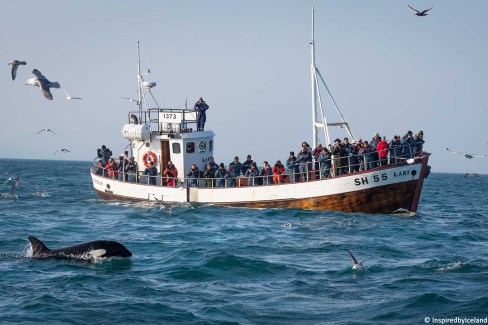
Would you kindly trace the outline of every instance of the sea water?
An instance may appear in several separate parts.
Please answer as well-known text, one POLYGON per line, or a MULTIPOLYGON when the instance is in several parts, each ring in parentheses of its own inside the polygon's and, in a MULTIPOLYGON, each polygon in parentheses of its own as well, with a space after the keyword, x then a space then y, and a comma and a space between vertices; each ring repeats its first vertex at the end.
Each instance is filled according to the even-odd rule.
POLYGON ((442 174, 433 172, 424 184, 417 218, 407 218, 385 215, 349 214, 324 211, 228 208, 187 204, 171 206, 149 203, 108 202, 98 199, 91 185, 90 162, 78 162, 0 159, 0 192, 8 192, 11 182, 4 183, 9 177, 20 176, 19 201, 0 200, 0 323, 37 324, 41 323, 172 324, 387 324, 422 324, 451 319, 487 320, 488 310, 488 176, 466 177, 461 174, 442 174), (126 246, 133 254, 132 258, 99 260, 93 262, 31 258, 28 235, 36 236, 52 249, 93 240, 115 240, 126 246), (365 259, 366 270, 352 270, 348 250, 360 260, 365 259))

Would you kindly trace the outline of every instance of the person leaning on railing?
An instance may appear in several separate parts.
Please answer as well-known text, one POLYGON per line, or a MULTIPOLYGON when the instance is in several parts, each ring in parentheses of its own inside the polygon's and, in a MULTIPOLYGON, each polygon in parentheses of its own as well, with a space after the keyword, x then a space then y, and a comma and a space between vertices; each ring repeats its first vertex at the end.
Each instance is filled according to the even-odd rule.
POLYGON ((130 157, 128 162, 126 166, 126 172, 128 177, 128 181, 131 182, 136 182, 137 180, 136 176, 137 174, 137 164, 134 159, 134 157, 130 157))
POLYGON ((196 165, 197 164, 192 164, 192 165, 188 173, 187 172, 188 180, 188 186, 191 187, 197 187, 197 183, 200 176, 200 171, 196 165))
POLYGON ((104 176, 106 175, 103 175, 104 173, 104 168, 103 161, 100 159, 98 162, 97 167, 96 165, 94 173, 97 175, 104 176))
POLYGON ((148 184, 152 185, 156 185, 157 168, 154 166, 154 162, 151 161, 150 163, 150 167, 148 167, 144 170, 143 174, 148 176, 148 184))
POLYGON ((297 158, 295 156, 293 151, 291 151, 289 157, 286 162, 286 167, 290 175, 290 182, 299 182, 299 167, 297 162, 297 158))
POLYGON ((390 157, 390 164, 394 164, 398 162, 399 162, 399 157, 401 156, 402 152, 402 144, 401 146, 400 136, 396 135, 395 135, 389 145, 390 157))
POLYGON ((224 164, 222 163, 220 163, 219 167, 215 173, 216 182, 216 186, 219 187, 225 187, 225 177, 227 174, 226 169, 225 171, 224 164))
POLYGON ((277 184, 283 183, 284 179, 283 172, 284 174, 285 169, 284 164, 283 166, 280 160, 277 160, 276 164, 273 166, 272 171, 274 176, 273 177, 273 181, 276 185, 277 184))
POLYGON ((331 165, 331 161, 332 157, 329 151, 326 147, 321 148, 321 152, 318 157, 318 161, 320 165, 320 178, 325 178, 329 177, 330 173, 331 165))
POLYGON ((205 187, 213 187, 213 180, 215 177, 215 173, 213 169, 211 163, 207 164, 205 171, 203 173, 203 178, 205 178, 205 187))

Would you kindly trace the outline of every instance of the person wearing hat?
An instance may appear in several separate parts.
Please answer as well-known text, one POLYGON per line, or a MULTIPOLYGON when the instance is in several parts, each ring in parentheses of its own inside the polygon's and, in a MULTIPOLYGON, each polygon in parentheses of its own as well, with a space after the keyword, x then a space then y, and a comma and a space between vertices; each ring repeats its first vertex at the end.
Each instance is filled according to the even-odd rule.
POLYGON ((337 138, 334 140, 334 144, 331 150, 332 160, 332 177, 336 176, 340 174, 340 164, 341 144, 341 140, 337 138))
POLYGON ((420 153, 423 149, 423 145, 425 142, 423 139, 423 132, 422 130, 418 132, 414 138, 415 147, 414 154, 416 154, 420 153))
POLYGON ((126 172, 127 162, 127 161, 122 153, 119 157, 118 172, 118 174, 119 180, 123 181, 127 181, 128 180, 128 176, 126 172))
POLYGON ((280 160, 277 160, 277 161, 273 168, 272 169, 273 177, 273 181, 275 184, 279 184, 283 183, 284 179, 283 174, 285 172, 285 168, 283 164, 282 164, 280 160))
POLYGON ((273 184, 273 174, 272 169, 267 160, 263 162, 264 165, 261 170, 260 174, 262 177, 262 185, 269 185, 273 184))
POLYGON ((226 171, 223 163, 220 163, 219 167, 218 168, 215 173, 216 185, 218 187, 225 187, 225 177, 227 173, 226 171))
POLYGON ((251 160, 251 155, 248 154, 245 161, 242 164, 242 174, 245 175, 246 175, 247 170, 250 168, 253 162, 252 158, 251 160))
POLYGON ((228 167, 230 167, 233 171, 236 176, 236 177, 240 176, 241 170, 242 172, 243 164, 239 161, 239 157, 238 159, 237 155, 231 163, 229 163, 228 167))
POLYGON ((197 131, 204 131, 204 127, 206 120, 206 110, 210 109, 209 108, 209 105, 204 101, 202 97, 201 96, 197 102, 196 102, 194 106, 194 110, 198 112, 197 121, 197 131))
POLYGON ((287 171, 290 175, 290 182, 299 182, 299 167, 297 162, 297 158, 295 156, 293 151, 291 151, 289 157, 286 162, 286 165, 287 171))

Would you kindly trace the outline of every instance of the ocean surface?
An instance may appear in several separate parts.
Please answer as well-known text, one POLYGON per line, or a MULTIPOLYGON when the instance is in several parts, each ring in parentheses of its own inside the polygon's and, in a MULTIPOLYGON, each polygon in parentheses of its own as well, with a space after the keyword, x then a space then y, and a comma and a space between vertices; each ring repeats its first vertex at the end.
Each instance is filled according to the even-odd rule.
POLYGON ((89 170, 92 162, 79 162, 0 159, 0 192, 8 192, 11 183, 3 184, 10 177, 20 175, 19 201, 0 200, 0 323, 49 324, 71 323, 111 324, 423 324, 446 318, 486 318, 488 314, 488 176, 466 177, 462 174, 442 174, 433 172, 425 182, 417 218, 407 218, 385 215, 348 214, 333 212, 264 209, 258 210, 193 205, 163 206, 156 204, 100 201, 92 188, 89 170), (100 259, 95 262, 31 258, 28 235, 38 237, 51 249, 99 239, 114 240, 126 246, 134 254, 130 259, 100 259), (348 249, 360 260, 366 259, 364 271, 352 270, 348 249))

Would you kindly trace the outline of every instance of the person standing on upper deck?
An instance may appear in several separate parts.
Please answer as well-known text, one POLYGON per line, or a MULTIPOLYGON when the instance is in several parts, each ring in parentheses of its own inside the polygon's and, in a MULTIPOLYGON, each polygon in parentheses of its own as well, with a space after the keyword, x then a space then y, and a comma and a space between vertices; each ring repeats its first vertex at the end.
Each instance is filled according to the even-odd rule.
POLYGON ((204 101, 202 97, 200 97, 198 101, 195 103, 194 108, 198 113, 197 118, 197 131, 204 131, 204 127, 206 120, 206 110, 210 109, 209 108, 209 105, 204 101))

